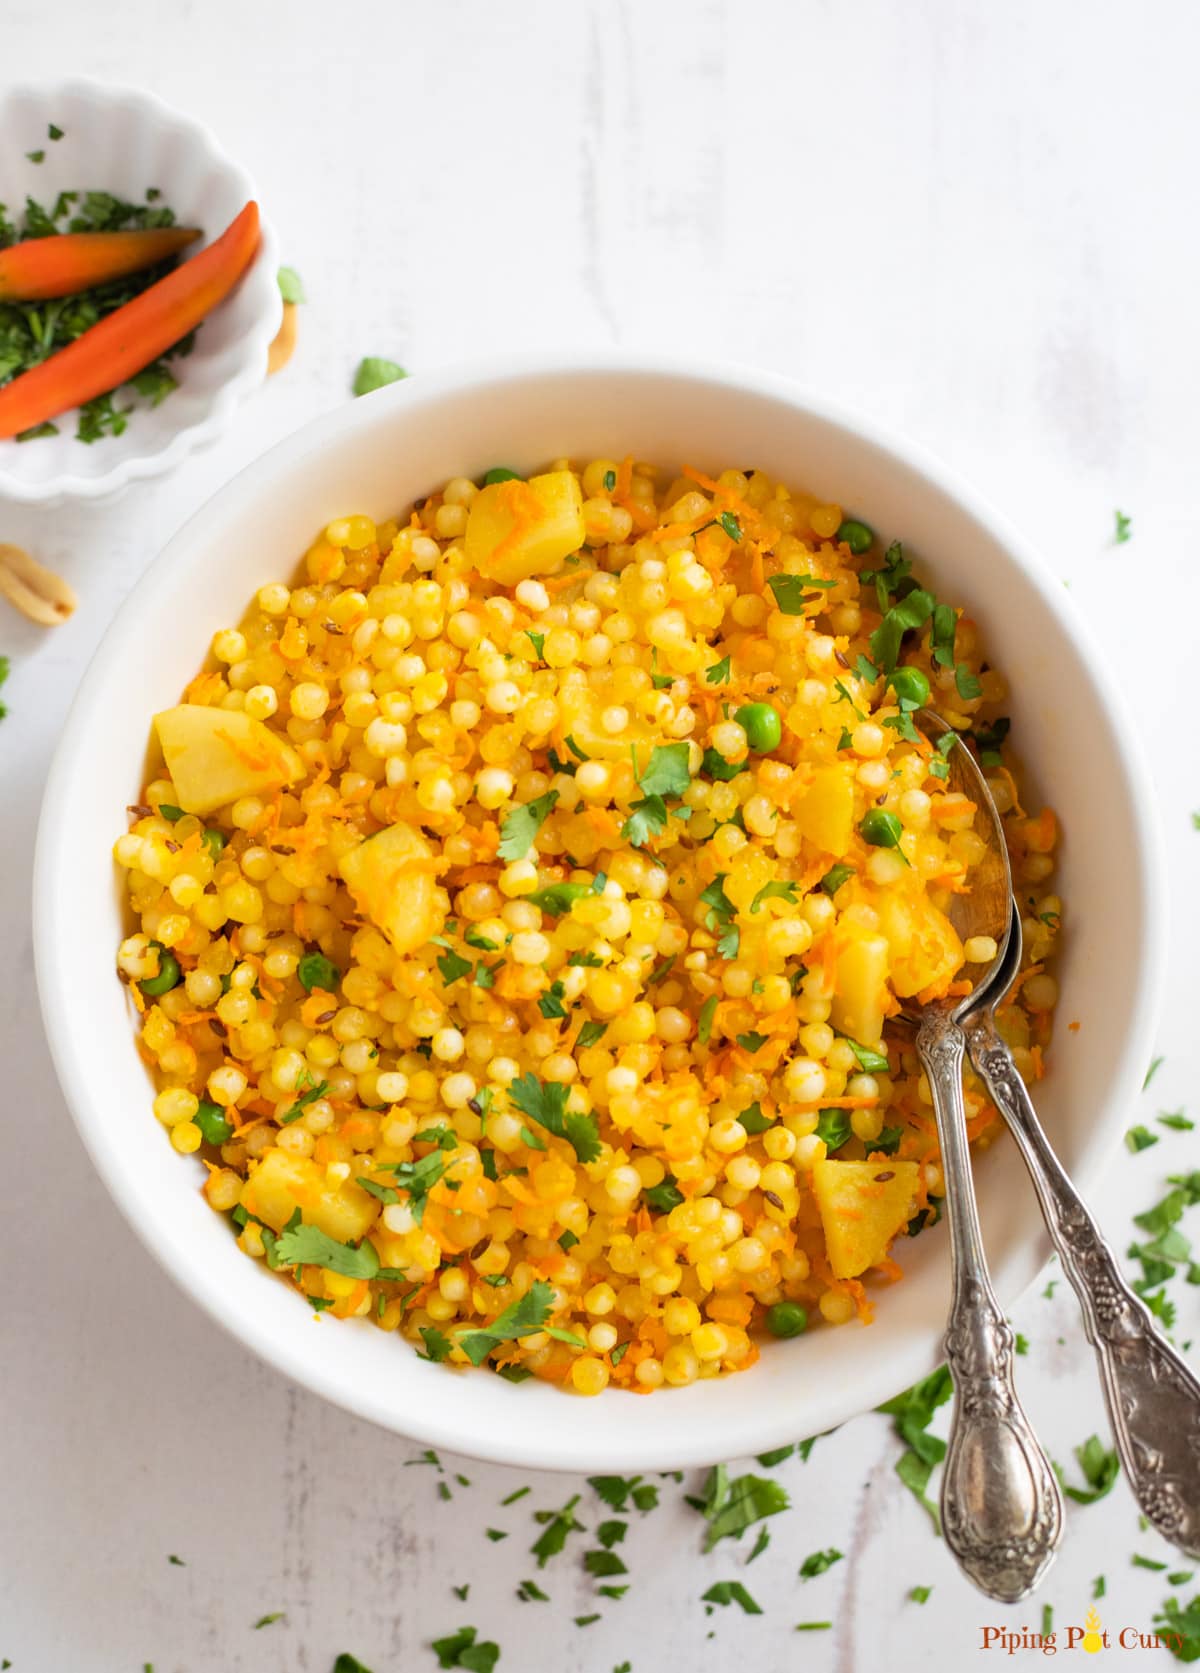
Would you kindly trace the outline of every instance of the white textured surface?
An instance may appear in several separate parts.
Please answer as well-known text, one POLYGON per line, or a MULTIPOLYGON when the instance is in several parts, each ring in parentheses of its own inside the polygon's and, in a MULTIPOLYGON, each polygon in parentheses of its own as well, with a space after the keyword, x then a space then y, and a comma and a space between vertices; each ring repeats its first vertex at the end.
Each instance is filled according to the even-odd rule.
MULTIPOLYGON (((702 1558, 694 1513, 661 1510, 630 1531, 631 1592, 582 1633, 571 1627, 595 1588, 578 1567, 584 1536, 537 1576, 530 1508, 561 1505, 576 1484, 466 1463, 472 1485, 439 1502, 431 1468, 402 1468, 411 1448, 293 1391, 213 1328, 150 1263, 110 1206, 70 1127, 39 1036, 27 922, 29 852, 46 760, 78 675, 116 605, 169 532, 243 461, 343 394, 362 353, 392 354, 416 370, 479 351, 614 341, 749 359, 792 373, 911 432, 965 472, 1049 553, 1127 680, 1166 822, 1176 930, 1161 1070, 1139 1118, 1189 1097, 1200 904, 1190 812, 1200 801, 1192 733, 1173 718, 1193 696, 1198 611, 1193 233, 1186 215, 1200 125, 1192 86, 1200 19, 1181 4, 979 7, 785 4, 358 4, 156 5, 8 0, 4 61, 30 80, 76 70, 146 86, 202 117, 251 173, 311 296, 293 366, 242 410, 217 448, 112 508, 5 512, 0 537, 24 542, 78 586, 81 612, 51 637, 6 616, 0 640, 15 662, 0 739, 4 851, 0 909, 9 951, 2 1001, 7 1159, 0 1188, 3 1240, 0 1648, 17 1673, 327 1672, 341 1649, 380 1673, 435 1668, 426 1640, 469 1620, 503 1646, 502 1673, 715 1673, 735 1659, 758 1673, 992 1666, 1001 1652, 978 1650, 985 1623, 1038 1628, 1043 1599, 1061 1625, 1082 1620, 1096 1573, 1106 1574, 1105 1623, 1145 1627, 1168 1586, 1128 1558, 1170 1556, 1138 1523, 1124 1484, 1094 1508, 1069 1507, 1067 1545, 1037 1601, 1005 1612, 972 1594, 891 1472, 897 1449, 882 1418, 859 1419, 781 1471, 796 1506, 744 1578, 766 1614, 705 1617, 696 1598, 714 1579, 740 1577, 747 1541, 702 1558), (832 1543, 848 1557, 815 1581, 796 1580, 802 1557, 832 1543), (554 1604, 516 1603, 513 1586, 535 1574, 554 1604), (1134 514, 1133 542, 1110 546, 1114 505, 1134 514), (832 1632, 794 1636, 793 1623, 832 1618, 832 1632), (914 1582, 936 1587, 924 1609, 903 1601, 914 1582), (534 1491, 507 1511, 497 1501, 529 1480, 534 1491), (281 1608, 289 1619, 255 1634, 252 1622, 281 1608)), ((1032 1345, 1021 1384, 1057 1458, 1103 1423, 1088 1352, 1061 1284, 1052 1301, 1032 1297, 1015 1316, 1032 1345)), ((1197 1146, 1173 1135, 1115 1169, 1100 1204, 1116 1243, 1197 1146)), ((1196 1330, 1195 1293, 1180 1286, 1182 1337, 1196 1330)), ((581 1519, 600 1519, 585 1488, 581 1519)))

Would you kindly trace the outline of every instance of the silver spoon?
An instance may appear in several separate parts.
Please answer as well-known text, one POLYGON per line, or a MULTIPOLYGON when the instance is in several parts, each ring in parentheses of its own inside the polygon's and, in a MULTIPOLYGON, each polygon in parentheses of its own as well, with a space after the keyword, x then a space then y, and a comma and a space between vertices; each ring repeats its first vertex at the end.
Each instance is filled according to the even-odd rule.
MULTIPOLYGON (((1015 1602, 1032 1592, 1052 1561, 1062 1535, 1063 1505, 1056 1477, 1017 1396, 1014 1379, 1014 1334, 998 1303, 989 1278, 974 1193, 962 1080, 965 1040, 960 1020, 992 988, 1003 965, 1012 911, 1006 851, 990 840, 967 895, 956 896, 950 915, 961 937, 990 936, 997 944, 996 957, 981 971, 973 993, 957 1003, 935 1002, 904 1016, 917 1027, 916 1049, 931 1089, 940 1144, 951 1249, 952 1297, 943 1349, 956 1387, 941 1492, 943 1535, 962 1569, 980 1590, 999 1601, 1015 1602)), ((949 786, 977 795, 966 768, 967 751, 959 745, 949 757, 949 786)), ((939 718, 923 710, 917 718, 924 731, 937 737, 949 730, 939 718)))
POLYGON ((1003 864, 1011 916, 999 961, 966 1002, 960 1017, 973 1063, 1015 1139, 1037 1191, 1045 1222, 1066 1274, 1080 1302, 1087 1336, 1096 1350, 1119 1459, 1142 1510, 1163 1536, 1193 1558, 1200 1557, 1200 1382, 1162 1334, 1152 1315, 1124 1278, 1112 1252, 1051 1147, 1009 1049, 995 1028, 994 1007, 1010 989, 1022 963, 1021 915, 1011 895, 1007 854, 1001 823, 984 776, 967 750, 959 745, 952 755, 989 831, 981 832, 1003 864))

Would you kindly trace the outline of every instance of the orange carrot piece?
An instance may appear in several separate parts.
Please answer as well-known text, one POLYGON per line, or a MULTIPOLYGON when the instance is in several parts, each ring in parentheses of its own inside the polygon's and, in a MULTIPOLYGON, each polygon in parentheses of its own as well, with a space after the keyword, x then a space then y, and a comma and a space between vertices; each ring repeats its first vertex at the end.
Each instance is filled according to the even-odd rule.
POLYGON ((0 251, 0 302, 29 302, 65 297, 152 266, 177 253, 201 236, 199 228, 166 227, 152 229, 94 233, 68 233, 26 240, 0 251))
POLYGON ((253 260, 260 244, 258 204, 251 200, 217 241, 107 317, 57 353, 0 389, 0 439, 8 439, 124 383, 189 333, 226 297, 253 260))

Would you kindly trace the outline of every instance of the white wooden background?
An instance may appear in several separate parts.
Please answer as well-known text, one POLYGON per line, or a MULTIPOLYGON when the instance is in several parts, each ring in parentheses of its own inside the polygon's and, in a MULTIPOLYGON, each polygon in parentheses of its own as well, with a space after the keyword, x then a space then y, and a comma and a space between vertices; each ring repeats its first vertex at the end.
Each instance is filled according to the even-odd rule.
MULTIPOLYGON (((72 623, 47 635, 5 615, 0 641, 15 663, 0 733, 3 1129, 0 1204, 0 1653, 22 1673, 327 1673, 343 1649, 379 1673, 432 1670, 427 1640, 468 1621, 502 1645, 501 1673, 713 1673, 735 1661, 757 1673, 992 1666, 978 1646, 986 1623, 1038 1628, 1044 1599, 1060 1624, 1082 1620, 1097 1572, 1107 1575, 1106 1624, 1144 1626, 1169 1588, 1129 1558, 1169 1554, 1145 1534, 1123 1483, 1098 1506, 1070 1509, 1067 1545, 1037 1601, 1004 1613, 970 1591, 891 1470, 898 1449, 883 1418, 866 1415, 782 1470, 795 1508, 773 1522, 771 1548, 742 1576, 747 1541, 700 1555, 701 1522, 663 1482, 666 1507, 631 1532, 632 1591, 583 1632, 570 1623, 592 1607, 580 1538, 539 1578, 553 1604, 517 1603, 538 1508, 559 1506, 582 1483, 445 1459, 471 1480, 441 1502, 432 1467, 403 1468, 415 1449, 311 1399, 259 1365, 189 1305, 134 1241, 85 1162, 41 1044, 27 913, 32 838, 45 767, 78 676, 118 604, 173 528, 237 468, 306 418, 347 397, 352 367, 365 352, 397 357, 414 371, 496 349, 619 342, 739 358, 787 371, 921 439, 969 475, 1037 539, 1095 626, 1136 710, 1168 831, 1176 932, 1161 1073, 1133 1120, 1193 1098, 1199 780, 1192 721, 1200 602, 1195 211, 1200 13, 1185 0, 856 1, 607 0, 342 0, 5 0, 0 75, 42 79, 80 71, 148 87, 206 121, 251 170, 310 297, 293 366, 247 406, 219 448, 109 509, 36 515, 0 507, 0 538, 20 540, 76 582, 83 604, 72 623), (716 1579, 743 1577, 765 1614, 704 1613, 697 1597, 716 1579), (848 1555, 819 1580, 798 1581, 799 1561, 829 1544, 848 1555), (1133 515, 1133 541, 1111 545, 1116 506, 1133 515), (912 1584, 934 1585, 924 1609, 905 1600, 912 1584), (534 1491, 508 1510, 497 1502, 528 1480, 534 1491), (796 1636, 794 1623, 816 1618, 834 1629, 796 1636)), ((1015 1314, 1033 1349, 1021 1366, 1028 1405, 1059 1459, 1103 1421, 1090 1361, 1064 1286, 1051 1302, 1033 1294, 1015 1314)), ((1117 1240, 1197 1147, 1172 1134, 1114 1172, 1103 1207, 1117 1240)), ((1181 1336, 1200 1321, 1185 1291, 1181 1336)), ((585 1487, 582 1520, 600 1519, 585 1487)))

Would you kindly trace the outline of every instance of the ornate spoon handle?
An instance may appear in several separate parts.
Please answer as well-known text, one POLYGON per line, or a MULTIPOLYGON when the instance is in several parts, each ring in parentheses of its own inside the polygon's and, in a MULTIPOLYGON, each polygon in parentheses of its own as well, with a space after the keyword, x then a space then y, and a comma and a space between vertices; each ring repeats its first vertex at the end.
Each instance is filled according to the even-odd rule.
POLYGON ((948 1012, 929 1008, 915 1041, 932 1092, 941 1148, 951 1245, 953 1296, 944 1347, 956 1390, 941 1496, 944 1538, 966 1574, 987 1596, 1012 1603, 1030 1593, 1052 1560, 1062 1534, 1062 1500, 1054 1474, 1017 1397, 1013 1379, 1014 1335, 1000 1309, 989 1280, 974 1195, 962 1089, 964 1033, 948 1012))
POLYGON ((964 1023, 973 1061, 1016 1140, 1037 1191, 1048 1228, 1065 1271, 1079 1299, 1088 1337, 1096 1349, 1118 1452, 1133 1491, 1145 1515, 1166 1538, 1193 1557, 1200 1557, 1200 1382, 1159 1331, 1147 1308, 1127 1283, 1096 1224, 1052 1150, 1006 1044, 996 1033, 991 1013, 985 1008, 964 1023))

